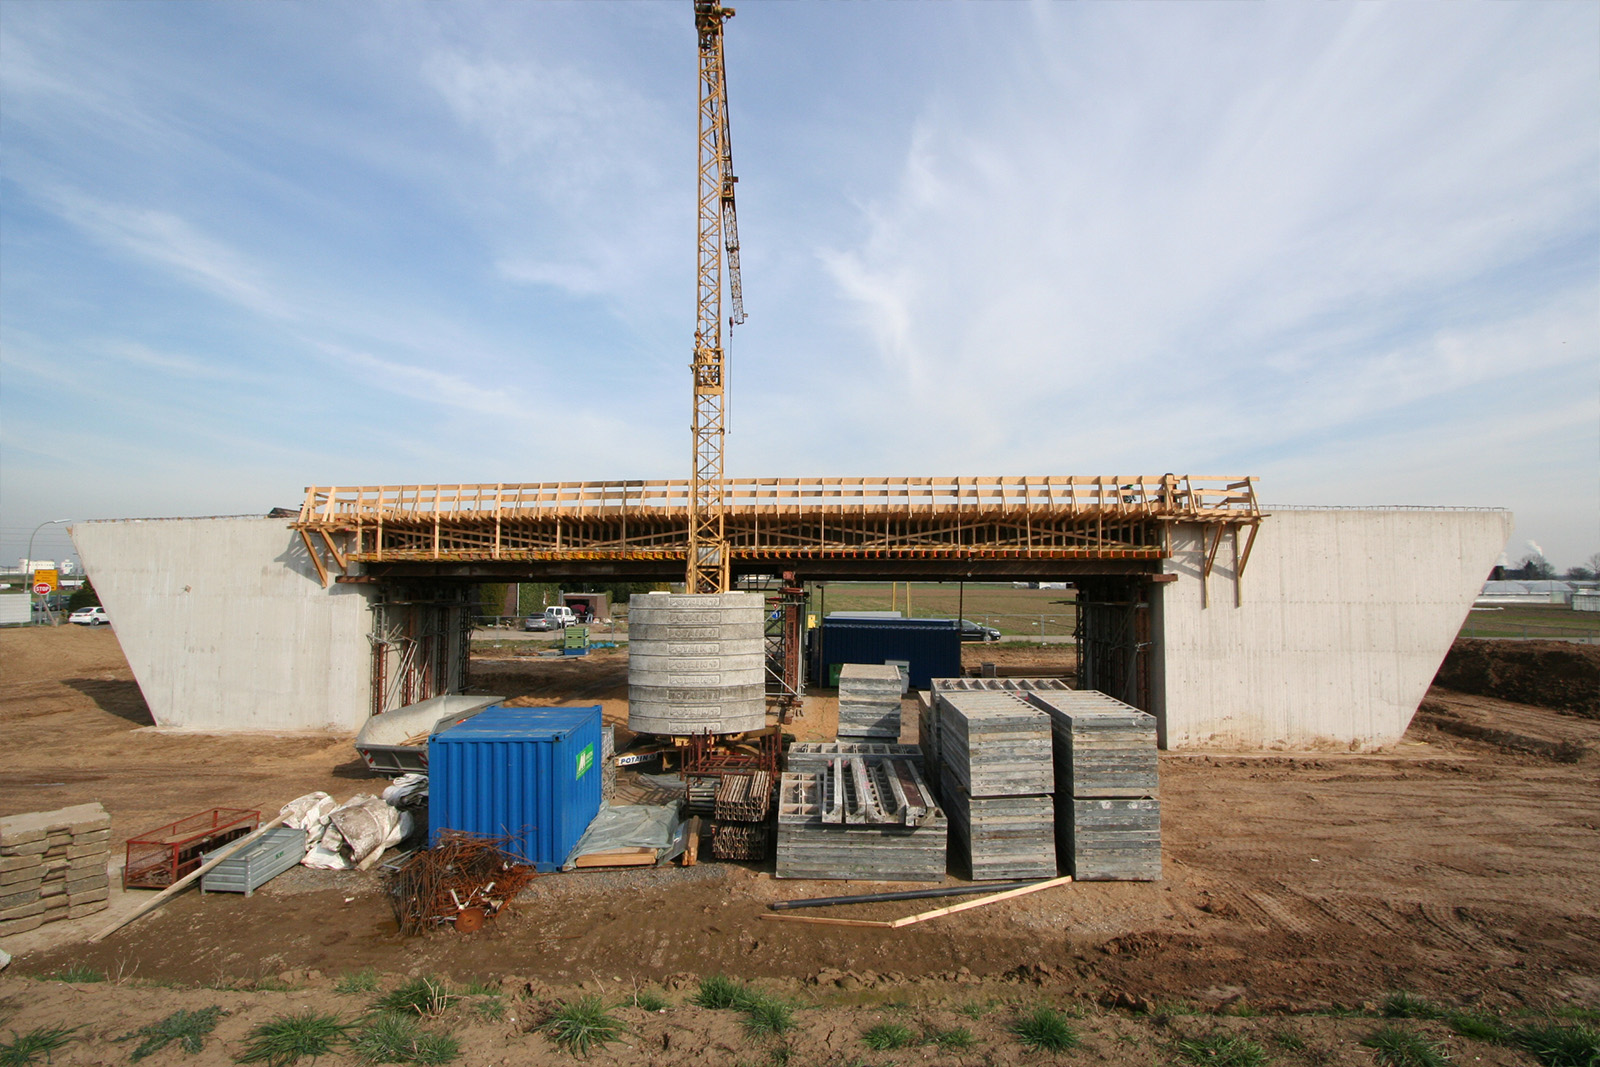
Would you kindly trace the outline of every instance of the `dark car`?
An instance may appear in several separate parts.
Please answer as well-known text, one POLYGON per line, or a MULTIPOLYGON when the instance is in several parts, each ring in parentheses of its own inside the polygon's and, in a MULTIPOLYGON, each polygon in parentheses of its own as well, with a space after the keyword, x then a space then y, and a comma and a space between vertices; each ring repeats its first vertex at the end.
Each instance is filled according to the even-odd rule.
POLYGON ((991 627, 981 625, 964 619, 960 621, 961 633, 961 641, 977 641, 994 642, 1000 640, 1001 635, 999 630, 991 627))

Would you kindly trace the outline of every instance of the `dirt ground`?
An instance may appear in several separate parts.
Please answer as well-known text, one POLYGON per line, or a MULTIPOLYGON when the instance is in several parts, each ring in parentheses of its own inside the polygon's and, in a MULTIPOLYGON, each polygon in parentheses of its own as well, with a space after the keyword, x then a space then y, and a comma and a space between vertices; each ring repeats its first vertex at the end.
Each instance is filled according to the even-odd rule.
MULTIPOLYGON (((1084 1058, 1132 1064, 1164 1059, 1185 1028, 1248 1027, 1264 1042, 1274 1027, 1293 1026, 1311 1051, 1281 1052, 1288 1062, 1368 1064, 1371 1055, 1354 1044, 1371 1021, 1296 1014, 1370 1005, 1396 989, 1491 1011, 1600 1005, 1600 722, 1560 711, 1434 688, 1402 743, 1371 754, 1163 754, 1164 879, 1153 884, 1078 883, 898 931, 801 926, 762 921, 771 900, 867 891, 860 883, 777 881, 767 865, 718 864, 544 876, 481 934, 401 938, 374 874, 294 869, 250 897, 188 894, 94 946, 79 941, 104 923, 84 919, 47 940, 0 943, 18 958, 0 977, 0 1026, 85 1025, 81 1040, 55 1055, 55 1064, 128 1062, 114 1038, 181 1007, 225 1006, 216 1038, 233 1051, 250 1024, 310 1004, 355 1017, 368 1002, 331 992, 335 977, 369 967, 389 978, 434 973, 499 991, 507 1012, 494 1021, 465 1001, 447 1021, 468 1044, 463 1063, 566 1062, 543 1038, 522 1032, 553 1001, 583 990, 614 998, 641 987, 668 991, 665 1015, 630 1008, 631 1042, 594 1057, 597 1063, 766 1063, 783 1046, 802 1063, 888 1062, 860 1045, 859 1031, 888 1017, 918 1027, 968 1026, 979 1042, 966 1053, 931 1046, 895 1053, 896 1063, 1037 1063, 1005 1033, 1014 1005, 1046 1001, 1083 1010, 1084 1058), (800 1028, 780 1046, 746 1034, 736 1015, 682 1004, 696 977, 721 972, 765 984, 802 1004, 800 1028), (73 966, 114 979, 84 986, 39 980, 73 966), (1170 1014, 1180 1004, 1203 1012, 1270 1013, 1261 1019, 1170 1014)), ((0 631, 0 700, 10 765, 0 780, 0 812, 36 811, 99 799, 113 815, 113 852, 132 834, 210 806, 275 808, 313 788, 344 798, 384 786, 366 775, 343 736, 197 736, 154 729, 111 631, 64 628, 0 631)), ((626 718, 626 651, 569 659, 496 650, 474 661, 476 688, 521 702, 600 703, 609 722, 626 718)), ((1071 648, 970 647, 969 660, 1048 673, 1070 670, 1071 648)), ((827 734, 832 703, 824 696, 792 728, 802 737, 827 734)), ((892 918, 927 906, 916 902, 853 906, 853 917, 892 918)), ((1533 1063, 1522 1054, 1475 1044, 1463 1061, 1533 1063)), ((208 1052, 181 1062, 231 1062, 208 1052)))
POLYGON ((1600 720, 1600 646, 1557 641, 1505 641, 1458 639, 1439 670, 1438 684, 1461 692, 1520 701, 1600 720))

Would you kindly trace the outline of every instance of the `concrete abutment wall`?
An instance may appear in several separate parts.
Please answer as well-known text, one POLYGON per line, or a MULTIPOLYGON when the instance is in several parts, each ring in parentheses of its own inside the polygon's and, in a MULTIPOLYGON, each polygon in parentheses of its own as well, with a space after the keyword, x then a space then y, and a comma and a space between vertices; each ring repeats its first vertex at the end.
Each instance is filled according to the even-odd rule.
POLYGON ((1395 742, 1402 736, 1512 530, 1510 512, 1486 509, 1301 509, 1268 510, 1241 580, 1237 565, 1247 537, 1225 535, 1209 579, 1203 581, 1202 527, 1183 524, 1174 530, 1173 555, 1163 566, 1177 581, 1152 587, 1152 710, 1161 722, 1164 748, 1374 747, 1395 742))
POLYGON ((235 517, 94 522, 73 525, 71 535, 157 725, 203 730, 359 730, 371 705, 370 585, 335 585, 325 590, 300 538, 283 519, 235 517))

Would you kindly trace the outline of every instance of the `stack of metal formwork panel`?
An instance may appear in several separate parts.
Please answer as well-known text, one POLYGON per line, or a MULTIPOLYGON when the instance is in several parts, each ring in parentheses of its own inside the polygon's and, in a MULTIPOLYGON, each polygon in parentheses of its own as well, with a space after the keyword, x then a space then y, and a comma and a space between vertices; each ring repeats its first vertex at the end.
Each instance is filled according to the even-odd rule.
POLYGON ((846 664, 841 669, 838 682, 838 736, 842 739, 869 739, 898 742, 901 724, 902 677, 898 668, 890 665, 846 664))
POLYGON ((939 881, 945 874, 948 821, 931 796, 914 760, 855 756, 836 757, 820 768, 786 772, 781 779, 779 798, 776 877, 900 881, 939 881))
POLYGON ((1057 789, 1055 807, 1058 852, 1078 880, 1155 880, 1161 877, 1160 826, 1156 724, 1155 717, 1094 690, 1070 690, 1062 692, 1034 692, 1027 699, 1051 717, 1057 789))
POLYGON ((940 767, 942 760, 939 739, 938 695, 942 692, 963 691, 1003 691, 1066 690, 1070 688, 1065 681, 1056 678, 962 678, 931 679, 929 692, 925 695, 919 694, 919 743, 922 748, 929 779, 938 786, 941 779, 940 767))
MULTIPOLYGON (((831 742, 798 742, 791 744, 786 754, 785 769, 792 772, 824 770, 830 761, 843 757, 861 756, 870 760, 893 759, 911 760, 920 764, 923 762, 923 751, 918 745, 857 741, 835 741, 831 742)), ((925 767, 919 766, 926 777, 925 767)))
POLYGON ((1051 727, 1048 715, 1011 691, 935 690, 943 801, 957 838, 966 851, 974 881, 1056 876, 1056 857, 1053 803, 1054 777, 1051 759, 1051 727))

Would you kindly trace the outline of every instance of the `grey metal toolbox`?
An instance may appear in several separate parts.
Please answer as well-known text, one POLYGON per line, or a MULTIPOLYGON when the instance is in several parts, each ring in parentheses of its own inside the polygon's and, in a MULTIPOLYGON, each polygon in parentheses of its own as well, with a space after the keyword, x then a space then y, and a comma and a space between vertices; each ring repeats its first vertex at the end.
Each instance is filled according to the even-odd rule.
MULTIPOLYGON (((281 827, 270 831, 240 852, 230 857, 205 874, 201 880, 201 892, 242 892, 248 897, 259 887, 300 862, 306 854, 307 835, 305 830, 281 827)), ((206 862, 223 850, 219 849, 205 855, 206 862)))

